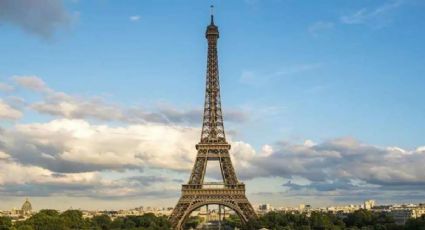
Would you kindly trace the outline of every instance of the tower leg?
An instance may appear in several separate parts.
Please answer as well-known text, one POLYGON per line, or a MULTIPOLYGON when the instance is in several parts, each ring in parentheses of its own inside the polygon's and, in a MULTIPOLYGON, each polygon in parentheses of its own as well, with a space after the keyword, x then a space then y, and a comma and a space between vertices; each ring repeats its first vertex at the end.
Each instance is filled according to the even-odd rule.
POLYGON ((219 216, 219 221, 218 219, 219 223, 219 230, 221 230, 221 222, 222 224, 221 219, 221 206, 219 203, 219 212, 218 210, 219 214, 218 212, 219 216))

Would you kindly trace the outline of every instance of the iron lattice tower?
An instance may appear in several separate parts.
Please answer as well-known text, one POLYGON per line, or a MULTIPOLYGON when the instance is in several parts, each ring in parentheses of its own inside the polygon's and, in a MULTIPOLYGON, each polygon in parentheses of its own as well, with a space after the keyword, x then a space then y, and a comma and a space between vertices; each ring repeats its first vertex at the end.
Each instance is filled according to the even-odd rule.
POLYGON ((190 178, 187 184, 182 185, 182 195, 169 218, 175 230, 182 230, 184 224, 191 212, 205 205, 212 204, 222 205, 231 209, 236 212, 244 223, 252 219, 258 218, 256 214, 245 194, 245 185, 238 180, 233 167, 229 153, 231 146, 227 143, 225 135, 221 105, 219 79, 217 47, 217 43, 219 36, 218 28, 214 23, 214 17, 211 13, 211 22, 206 31, 206 38, 208 42, 208 55, 206 79, 206 88, 202 130, 200 142, 195 146, 198 152, 190 178), (219 161, 223 183, 204 183, 204 178, 208 161, 219 161))

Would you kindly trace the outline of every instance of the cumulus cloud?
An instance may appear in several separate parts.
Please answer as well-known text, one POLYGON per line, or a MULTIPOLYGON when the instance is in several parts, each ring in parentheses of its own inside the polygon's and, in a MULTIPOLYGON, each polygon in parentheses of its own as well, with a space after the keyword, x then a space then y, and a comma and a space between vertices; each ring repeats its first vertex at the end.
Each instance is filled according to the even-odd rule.
POLYGON ((190 168, 194 155, 194 146, 199 137, 199 130, 194 128, 161 125, 157 124, 133 125, 122 127, 110 127, 106 125, 94 125, 82 120, 72 120, 62 119, 45 123, 18 125, 12 130, 4 130, 0 136, 4 143, 0 146, 0 150, 9 153, 13 159, 25 165, 34 165, 48 169, 52 171, 65 173, 74 172, 91 172, 101 170, 119 170, 131 168, 137 168, 141 169, 145 167, 170 169, 175 170, 186 170, 190 168))
MULTIPOLYGON (((0 129, 0 186, 0 195, 27 194, 44 195, 65 194, 71 196, 84 196, 110 199, 114 198, 134 196, 159 196, 168 197, 177 195, 181 179, 170 176, 176 174, 189 176, 196 154, 194 146, 200 138, 200 127, 195 128, 188 124, 200 121, 202 110, 180 110, 168 105, 160 104, 155 112, 146 111, 138 108, 127 108, 105 102, 100 98, 83 98, 50 89, 47 84, 35 76, 14 77, 15 84, 41 95, 42 100, 37 102, 24 102, 41 113, 56 116, 53 120, 47 122, 20 124, 0 129), (124 173, 129 170, 138 170, 139 174, 120 178, 105 178, 103 173, 124 173), (164 170, 168 176, 149 176, 144 170, 164 170), (98 121, 123 121, 116 123, 98 121)), ((424 197, 425 175, 422 169, 425 164, 425 147, 420 146, 412 150, 405 149, 395 146, 381 147, 359 142, 352 138, 340 138, 318 143, 308 140, 301 144, 286 142, 278 142, 274 144, 266 144, 258 151, 248 143, 234 139, 229 135, 232 159, 238 174, 242 180, 249 180, 265 178, 279 178, 290 182, 282 182, 282 192, 287 196, 325 196, 346 199, 355 196, 360 199, 376 197, 380 195, 396 199, 411 196, 424 197)), ((240 122, 247 118, 243 112, 235 111, 233 120, 240 122)), ((0 115, 3 108, 14 108, 0 100, 0 115)), ((18 115, 10 116, 17 118, 22 115, 18 110, 18 115)))
POLYGON ((119 107, 115 105, 105 103, 102 99, 98 98, 92 98, 85 100, 81 98, 69 96, 69 95, 64 94, 62 95, 52 95, 48 96, 46 101, 39 102, 31 104, 31 108, 41 113, 47 114, 60 117, 69 118, 81 119, 82 118, 93 118, 101 120, 120 120, 124 118, 122 113, 119 107))
POLYGON ((196 154, 195 144, 199 141, 200 129, 181 126, 158 124, 147 124, 112 127, 107 125, 95 125, 83 120, 58 119, 45 123, 20 124, 0 131, 0 165, 2 169, 0 177, 0 195, 18 195, 45 196, 63 194, 70 196, 81 196, 101 198, 118 198, 142 196, 168 197, 177 195, 181 183, 181 179, 174 179, 171 172, 166 176, 150 176, 143 174, 145 170, 160 170, 189 173, 192 167, 196 154), (113 180, 101 177, 104 172, 124 172, 130 170, 137 170, 139 175, 113 180))
POLYGON ((27 32, 46 38, 50 38, 58 28, 66 26, 70 24, 73 18, 66 10, 62 0, 30 0, 32 1, 24 0, 2 0, 0 3, 0 21, 15 25, 27 32))
POLYGON ((68 174, 60 176, 56 176, 53 172, 38 166, 24 166, 18 163, 7 160, 0 160, 0 194, 5 196, 8 195, 48 195, 46 194, 41 194, 47 192, 46 188, 35 191, 31 189, 38 186, 35 185, 52 186, 66 186, 70 188, 74 187, 79 188, 86 186, 89 186, 95 183, 99 180, 98 173, 84 173, 68 174))
POLYGON ((175 182, 168 178, 156 176, 147 176, 127 177, 116 179, 110 179, 103 177, 101 173, 97 172, 73 173, 56 173, 46 169, 36 166, 27 166, 14 162, 0 160, 0 196, 59 196, 63 195, 73 197, 90 197, 100 199, 119 199, 131 197, 166 197, 174 196, 178 193, 177 189, 172 190, 168 184, 173 184, 175 188, 175 182))
MULTIPOLYGON (((194 147, 199 137, 200 129, 175 125, 147 124, 119 126, 95 125, 83 120, 58 119, 45 123, 22 124, 0 131, 0 161, 3 169, 8 171, 1 174, 0 183, 12 185, 2 189, 4 194, 30 189, 24 185, 29 183, 33 189, 47 185, 45 192, 52 195, 54 191, 70 192, 75 188, 74 196, 90 196, 102 198, 114 198, 143 195, 154 195, 154 191, 164 191, 163 196, 175 196, 180 183, 167 177, 142 175, 112 180, 98 177, 105 171, 117 171, 154 169, 178 172, 189 175, 196 153, 194 147), (18 171, 23 172, 15 177, 6 176, 18 171), (144 189, 145 193, 140 193, 141 187, 150 189, 144 189), (169 185, 164 190, 164 183, 169 185), (22 180, 23 184, 17 183, 22 180)), ((274 145, 264 145, 258 153, 250 144, 239 141, 232 141, 231 155, 238 174, 243 181, 258 178, 279 178, 293 180, 289 183, 282 184, 282 189, 288 189, 285 195, 326 196, 339 198, 357 195, 363 199, 363 195, 376 196, 380 194, 389 197, 404 196, 422 191, 425 186, 425 174, 422 169, 425 162, 425 154, 422 147, 412 150, 390 147, 379 147, 362 143, 352 138, 341 138, 319 143, 310 141, 300 144, 281 142, 274 145)))
MULTIPOLYGON (((38 76, 13 76, 14 86, 31 91, 41 97, 39 101, 23 101, 19 104, 40 113, 57 117, 48 122, 20 124, 0 130, 0 160, 4 170, 8 170, 9 174, 2 174, 0 194, 4 196, 46 196, 59 195, 114 199, 129 197, 168 197, 178 195, 180 184, 184 181, 169 177, 144 175, 145 170, 162 170, 188 173, 193 165, 196 152, 194 146, 199 141, 200 129, 187 126, 196 122, 200 125, 203 111, 199 109, 178 109, 168 104, 159 104, 154 112, 135 107, 127 107, 106 102, 103 98, 74 96, 52 89, 38 76), (103 177, 104 173, 114 172, 125 175, 127 170, 138 170, 137 176, 123 177, 114 180, 103 177), (11 177, 9 173, 16 173, 21 172, 19 176, 11 177), (121 121, 112 126, 109 121, 121 121), (100 121, 101 125, 94 124, 100 121), (90 175, 91 179, 85 178, 90 175)), ((230 121, 243 122, 248 118, 242 110, 231 110, 227 113, 230 121)), ((15 96, 14 101, 18 101, 19 97, 15 96)))
MULTIPOLYGON (((152 112, 139 107, 124 107, 119 105, 106 102, 102 97, 84 97, 71 95, 51 89, 41 78, 34 76, 14 76, 14 81, 18 86, 36 92, 41 93, 43 97, 42 101, 31 103, 30 108, 40 113, 68 119, 95 119, 103 121, 119 121, 127 123, 162 123, 166 124, 183 123, 189 124, 193 123, 200 124, 202 117, 202 109, 177 109, 171 105, 161 104, 157 106, 157 110, 152 112)), ((243 110, 237 109, 229 109, 225 114, 226 121, 242 123, 248 120, 248 116, 243 110)))
MULTIPOLYGON (((173 123, 191 123, 200 124, 202 120, 203 113, 203 109, 195 109, 179 110, 169 105, 165 105, 163 104, 158 107, 160 113, 164 115, 167 120, 173 123)), ((249 120, 248 116, 246 112, 240 109, 231 109, 223 111, 226 121, 232 122, 241 123, 245 122, 249 120)))
POLYGON ((96 178, 97 173, 87 173, 65 174, 61 175, 63 176, 58 176, 49 170, 36 166, 24 166, 15 162, 0 161, 0 172, 1 170, 0 184, 17 183, 25 184, 29 182, 38 183, 55 183, 72 182, 81 183, 83 182, 88 183, 92 183, 96 178))
POLYGON ((12 78, 16 84, 20 86, 31 90, 40 91, 49 91, 49 89, 44 81, 36 76, 14 76, 12 78))
POLYGON ((0 81, 0 93, 1 91, 6 92, 10 92, 14 90, 14 87, 8 84, 4 83, 1 83, 0 81))
POLYGON ((1 99, 0 100, 0 119, 11 120, 16 120, 22 117, 22 112, 14 108, 5 102, 1 99))
POLYGON ((273 153, 265 155, 249 154, 249 159, 242 159, 245 165, 240 165, 240 171, 243 178, 248 179, 258 177, 278 177, 290 179, 297 178, 303 178, 307 180, 307 184, 288 183, 283 186, 297 191, 296 195, 302 189, 306 191, 321 193, 342 193, 347 195, 348 190, 365 191, 373 191, 377 189, 391 191, 395 190, 416 191, 425 187, 425 172, 421 169, 425 163, 425 154, 418 149, 409 151, 398 148, 384 148, 361 143, 351 138, 341 138, 314 145, 308 143, 299 145, 286 143, 281 143, 276 146, 273 153))

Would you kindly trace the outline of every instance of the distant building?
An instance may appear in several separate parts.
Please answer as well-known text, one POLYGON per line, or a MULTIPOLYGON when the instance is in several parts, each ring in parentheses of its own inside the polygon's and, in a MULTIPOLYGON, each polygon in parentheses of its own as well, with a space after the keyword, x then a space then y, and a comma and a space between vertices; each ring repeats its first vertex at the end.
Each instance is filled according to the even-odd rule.
POLYGON ((364 200, 363 208, 367 210, 371 210, 375 205, 376 204, 375 200, 366 200, 365 202, 364 200))
POLYGON ((272 210, 272 206, 269 204, 262 204, 260 205, 259 205, 258 209, 260 210, 258 211, 264 212, 268 212, 272 210))
POLYGON ((413 210, 409 209, 394 209, 390 211, 392 212, 391 213, 396 223, 396 224, 400 225, 404 225, 408 219, 412 218, 414 217, 414 213, 413 210))
POLYGON ((32 213, 32 204, 29 202, 28 197, 25 202, 23 204, 20 211, 20 214, 24 216, 30 216, 32 213))
POLYGON ((307 212, 311 210, 311 205, 307 204, 300 204, 298 208, 300 212, 307 212))
POLYGON ((420 216, 425 215, 425 204, 419 204, 415 210, 415 218, 422 217, 420 216))
POLYGON ((425 214, 425 204, 413 205, 415 204, 410 204, 408 205, 402 205, 400 206, 396 205, 391 208, 391 213, 393 217, 397 224, 402 225, 404 225, 408 219, 413 218, 418 218, 425 214))

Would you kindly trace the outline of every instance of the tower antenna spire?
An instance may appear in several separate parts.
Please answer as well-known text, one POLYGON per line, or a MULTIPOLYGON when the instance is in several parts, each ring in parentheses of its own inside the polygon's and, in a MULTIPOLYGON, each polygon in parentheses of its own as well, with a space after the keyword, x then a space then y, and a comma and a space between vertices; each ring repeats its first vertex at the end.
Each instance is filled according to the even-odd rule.
POLYGON ((214 25, 214 5, 212 5, 210 6, 211 14, 211 25, 214 25))

